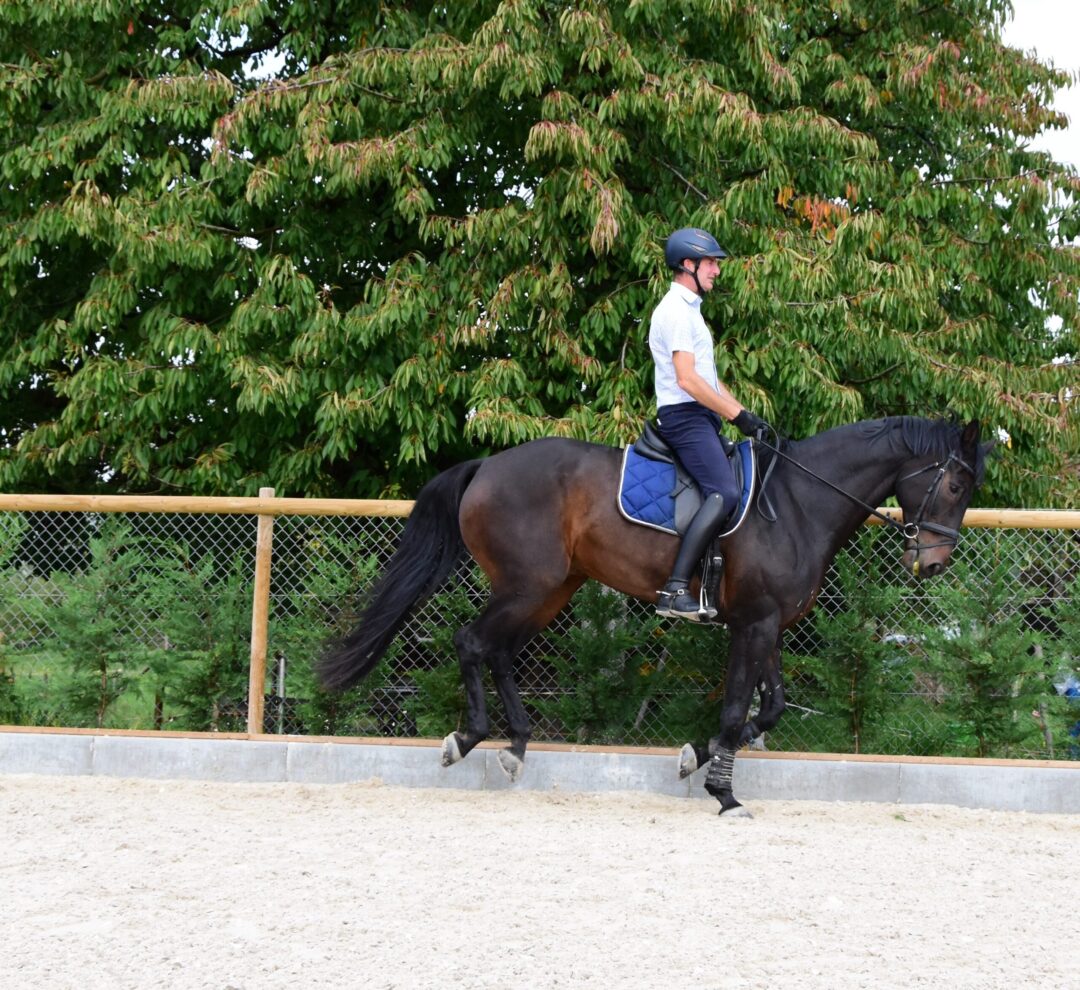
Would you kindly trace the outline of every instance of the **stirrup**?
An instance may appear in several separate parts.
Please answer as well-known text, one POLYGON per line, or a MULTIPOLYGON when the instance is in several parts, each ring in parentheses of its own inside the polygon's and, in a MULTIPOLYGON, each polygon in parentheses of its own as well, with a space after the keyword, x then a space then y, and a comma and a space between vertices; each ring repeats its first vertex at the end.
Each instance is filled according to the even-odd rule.
POLYGON ((695 599, 690 593, 687 586, 672 588, 669 585, 657 592, 656 614, 663 617, 681 618, 697 622, 709 621, 717 615, 716 610, 706 605, 704 600, 695 599))
POLYGON ((701 586, 698 607, 698 611, 703 621, 710 621, 716 618, 718 614, 717 608, 710 602, 706 584, 703 579, 701 586))

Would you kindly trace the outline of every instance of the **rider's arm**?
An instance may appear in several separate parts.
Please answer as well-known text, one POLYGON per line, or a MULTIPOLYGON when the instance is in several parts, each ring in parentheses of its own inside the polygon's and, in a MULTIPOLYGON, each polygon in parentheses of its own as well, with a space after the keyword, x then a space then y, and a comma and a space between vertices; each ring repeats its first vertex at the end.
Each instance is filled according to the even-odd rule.
POLYGON ((733 420, 744 408, 730 393, 721 382, 716 390, 697 373, 693 352, 676 350, 672 356, 678 386, 699 403, 729 421, 733 420))

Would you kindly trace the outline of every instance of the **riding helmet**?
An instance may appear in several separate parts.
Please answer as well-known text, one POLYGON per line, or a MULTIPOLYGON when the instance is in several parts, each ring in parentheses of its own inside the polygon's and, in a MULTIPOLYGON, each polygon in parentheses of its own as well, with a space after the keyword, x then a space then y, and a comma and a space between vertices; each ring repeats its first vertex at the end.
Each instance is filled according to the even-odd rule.
POLYGON ((676 270, 680 269, 682 260, 687 258, 698 259, 709 257, 720 259, 727 257, 727 253, 719 244, 714 237, 703 229, 689 227, 677 230, 668 237, 665 246, 665 260, 668 267, 676 270))

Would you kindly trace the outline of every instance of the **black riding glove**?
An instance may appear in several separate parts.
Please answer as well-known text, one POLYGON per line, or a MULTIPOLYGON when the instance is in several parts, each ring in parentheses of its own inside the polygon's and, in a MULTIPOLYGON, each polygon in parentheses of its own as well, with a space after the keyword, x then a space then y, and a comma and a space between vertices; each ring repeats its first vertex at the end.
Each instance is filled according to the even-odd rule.
POLYGON ((733 425, 741 431, 745 436, 756 437, 772 429, 766 421, 748 410, 744 409, 732 420, 733 425))

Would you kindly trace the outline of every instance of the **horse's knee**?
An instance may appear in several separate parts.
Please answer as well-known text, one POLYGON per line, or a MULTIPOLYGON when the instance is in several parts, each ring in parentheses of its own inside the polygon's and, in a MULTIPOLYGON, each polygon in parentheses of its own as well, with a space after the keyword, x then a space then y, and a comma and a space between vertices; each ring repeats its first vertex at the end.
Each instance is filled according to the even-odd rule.
POLYGON ((480 642, 468 625, 454 632, 453 641, 460 665, 464 669, 476 667, 482 663, 485 652, 480 642))
POLYGON ((721 744, 725 748, 733 748, 732 741, 740 736, 745 723, 749 704, 732 704, 723 706, 721 710, 721 723, 719 737, 721 744))
POLYGON ((739 743, 739 747, 748 746, 757 738, 762 734, 763 730, 759 727, 754 719, 751 719, 746 722, 740 734, 739 743))
POLYGON ((774 690, 770 691, 764 699, 760 710, 754 720, 758 726, 759 734, 773 728, 777 724, 784 713, 787 706, 782 685, 778 685, 774 690))

